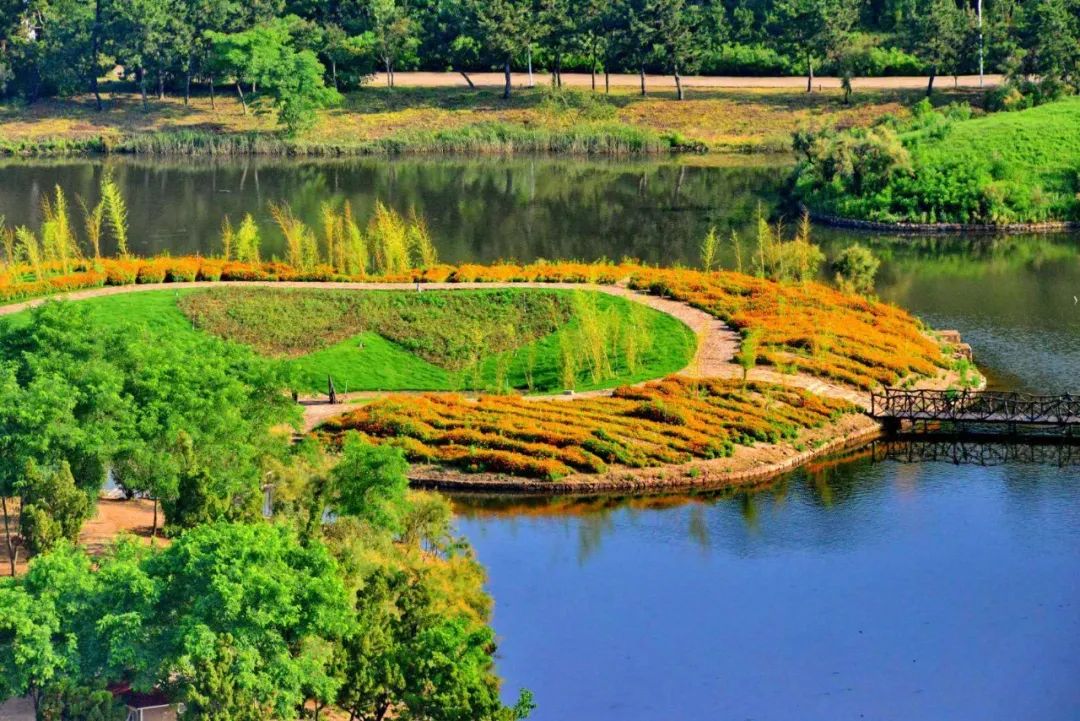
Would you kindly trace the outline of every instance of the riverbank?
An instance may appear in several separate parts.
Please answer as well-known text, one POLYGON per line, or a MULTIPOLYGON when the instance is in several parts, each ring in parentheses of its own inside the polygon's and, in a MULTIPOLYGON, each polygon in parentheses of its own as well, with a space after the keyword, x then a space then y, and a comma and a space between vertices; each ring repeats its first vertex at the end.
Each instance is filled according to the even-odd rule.
MULTIPOLYGON (((854 94, 847 105, 840 90, 831 87, 811 94, 788 87, 699 87, 680 103, 669 88, 642 97, 632 87, 614 86, 609 94, 571 88, 557 93, 546 87, 522 88, 507 102, 493 88, 401 87, 390 89, 373 85, 346 94, 343 105, 320 112, 314 129, 294 139, 281 137, 272 116, 246 113, 233 95, 194 96, 186 106, 181 98, 153 99, 145 109, 138 96, 125 90, 105 93, 105 110, 96 112, 92 96, 44 100, 29 105, 0 107, 0 156, 55 156, 107 153, 158 155, 284 155, 317 156, 422 153, 498 154, 545 153, 618 156, 678 152, 754 153, 791 152, 791 133, 806 127, 866 127, 886 115, 903 116, 920 93, 905 86, 867 89, 854 94)), ((942 98, 978 100, 982 92, 970 87, 943 91, 942 98)))

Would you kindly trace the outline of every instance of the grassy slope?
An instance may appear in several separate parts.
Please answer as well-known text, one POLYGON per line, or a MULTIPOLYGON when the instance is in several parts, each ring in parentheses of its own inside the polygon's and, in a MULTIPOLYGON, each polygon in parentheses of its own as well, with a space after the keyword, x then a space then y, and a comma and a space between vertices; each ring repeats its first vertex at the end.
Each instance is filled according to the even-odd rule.
POLYGON ((957 123, 943 139, 930 139, 918 144, 918 153, 930 164, 959 156, 984 157, 988 155, 1011 165, 1019 175, 1041 184, 1048 191, 1061 191, 1069 188, 1070 178, 1080 167, 1080 97, 1071 97, 1061 101, 1018 112, 1001 112, 957 123))
MULTIPOLYGON (((383 390, 453 390, 460 387, 460 381, 444 370, 412 354, 395 344, 373 333, 364 333, 293 361, 304 391, 325 392, 328 375, 333 375, 338 391, 383 390)), ((80 301, 89 311, 92 321, 107 325, 129 322, 145 324, 169 333, 180 334, 198 333, 176 305, 176 299, 190 289, 150 291, 108 296, 80 301)), ((686 366, 694 352, 696 340, 689 329, 674 318, 650 309, 647 315, 653 340, 652 350, 644 354, 635 374, 620 366, 617 377, 596 383, 582 376, 575 390, 610 387, 668 375, 686 366)), ((535 343, 535 391, 557 392, 562 390, 559 371, 560 333, 572 330, 577 321, 573 320, 562 331, 546 336, 535 343)), ((517 351, 509 366, 508 381, 512 387, 525 387, 524 360, 528 351, 527 346, 517 351)), ((630 311, 631 302, 610 296, 598 295, 598 306, 602 311, 615 306, 624 317, 630 311)), ((489 358, 485 363, 483 381, 489 384, 495 376, 496 358, 489 358)), ((28 312, 8 317, 15 323, 26 322, 28 312)))
POLYGON ((321 112, 315 129, 285 146, 276 138, 272 116, 244 114, 232 95, 220 95, 213 111, 207 97, 195 97, 187 107, 177 97, 151 103, 150 111, 143 111, 137 96, 127 92, 110 94, 105 112, 96 113, 90 98, 41 101, 25 107, 0 108, 0 153, 37 151, 52 143, 54 153, 100 143, 114 147, 128 143, 146 152, 181 152, 209 138, 227 139, 245 133, 254 134, 246 147, 270 153, 291 150, 373 152, 454 150, 493 151, 541 149, 578 151, 615 152, 638 145, 640 150, 666 150, 673 136, 704 144, 714 151, 755 150, 790 151, 790 132, 807 125, 864 125, 885 113, 903 112, 903 102, 915 96, 909 91, 867 91, 854 94, 852 106, 843 106, 838 90, 809 94, 778 89, 725 89, 692 91, 685 102, 676 102, 670 92, 657 92, 643 98, 628 88, 613 89, 611 96, 595 95, 587 103, 556 107, 541 90, 519 90, 509 102, 501 100, 497 91, 450 88, 367 88, 348 94, 342 107, 321 112), (202 139, 182 141, 155 135, 187 130, 202 139))

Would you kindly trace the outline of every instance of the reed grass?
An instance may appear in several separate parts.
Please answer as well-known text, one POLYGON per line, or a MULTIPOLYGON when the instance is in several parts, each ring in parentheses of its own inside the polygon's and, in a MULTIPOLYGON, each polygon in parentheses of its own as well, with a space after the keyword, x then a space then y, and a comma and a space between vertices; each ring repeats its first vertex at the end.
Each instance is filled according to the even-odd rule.
POLYGON ((128 227, 127 223, 128 211, 122 192, 113 178, 110 170, 106 169, 101 181, 100 190, 103 207, 104 217, 116 243, 118 254, 123 258, 129 257, 128 241, 128 227))

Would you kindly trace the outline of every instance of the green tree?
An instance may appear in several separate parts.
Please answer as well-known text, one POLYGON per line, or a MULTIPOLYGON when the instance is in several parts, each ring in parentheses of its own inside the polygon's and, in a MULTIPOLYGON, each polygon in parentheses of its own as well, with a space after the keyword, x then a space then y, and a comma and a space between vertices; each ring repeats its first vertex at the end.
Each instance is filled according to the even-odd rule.
POLYGON ((408 483, 406 474, 409 466, 400 449, 385 445, 371 445, 354 432, 345 435, 341 459, 330 473, 332 490, 331 509, 338 514, 351 516, 398 535, 402 530, 401 520, 405 509, 405 493, 408 483))
POLYGON ((467 618, 447 613, 437 585, 423 572, 381 568, 370 575, 357 593, 355 628, 341 643, 337 661, 343 681, 336 702, 360 721, 383 721, 392 710, 395 716, 436 721, 478 721, 523 718, 532 709, 531 696, 525 691, 513 709, 504 708, 499 698, 497 677, 493 674, 492 651, 495 641, 489 628, 470 622, 467 618))
POLYGON ((64 670, 66 663, 66 639, 59 634, 60 624, 54 606, 42 601, 12 582, 0 583, 0 660, 0 701, 14 697, 29 696, 38 712, 48 687, 64 670), (62 647, 55 646, 58 641, 62 647))
POLYGON ((813 92, 814 64, 833 54, 842 52, 848 41, 849 34, 857 18, 857 7, 851 0, 779 0, 775 7, 771 25, 778 47, 805 59, 807 74, 807 92, 813 92))
POLYGON ((91 499, 86 492, 77 488, 67 461, 62 461, 57 469, 41 469, 32 459, 28 464, 23 478, 15 485, 20 494, 21 528, 23 538, 33 553, 41 553, 49 550, 62 540, 76 543, 83 522, 91 516, 93 508, 91 499))
POLYGON ((870 249, 860 244, 856 243, 842 250, 833 263, 833 268, 835 272, 835 280, 838 287, 845 292, 866 295, 872 295, 874 291, 874 282, 881 262, 870 249))
MULTIPOLYGON (((255 525, 216 523, 192 529, 142 565, 149 578, 165 586, 155 598, 144 626, 150 633, 129 652, 152 654, 138 683, 163 687, 176 699, 184 701, 196 717, 245 719, 294 717, 295 709, 317 689, 326 692, 332 643, 348 629, 348 603, 334 560, 317 541, 302 547, 288 529, 261 523, 255 525), (216 693, 227 684, 230 690, 224 697, 216 693)), ((114 644, 115 652, 125 652, 124 637, 114 644)))
POLYGON ((340 95, 332 88, 326 86, 323 66, 312 51, 295 49, 291 32, 297 20, 293 17, 273 20, 246 31, 231 34, 209 33, 213 45, 214 65, 234 78, 237 91, 246 112, 248 104, 243 92, 242 83, 252 84, 261 89, 254 101, 257 107, 267 104, 276 111, 279 122, 290 136, 312 126, 315 122, 317 109, 340 102, 340 95))
POLYGON ((960 59, 959 50, 963 46, 966 34, 965 17, 953 0, 918 0, 913 13, 907 22, 907 44, 910 50, 926 63, 930 69, 927 96, 931 94, 936 76, 940 73, 952 73, 960 59))
POLYGON ((221 518, 239 519, 257 517, 267 459, 285 453, 287 440, 271 430, 296 419, 295 407, 281 390, 288 385, 283 366, 257 357, 246 349, 209 339, 184 341, 137 327, 124 332, 123 350, 114 361, 124 377, 124 395, 130 402, 131 430, 113 458, 114 476, 128 490, 145 493, 163 504, 168 524, 178 529, 221 518))
POLYGON ((73 304, 48 303, 32 311, 26 325, 4 324, 0 329, 0 498, 3 502, 4 523, 10 563, 13 571, 17 552, 11 538, 12 521, 7 500, 15 496, 31 462, 40 468, 59 468, 65 461, 80 492, 95 497, 104 481, 106 469, 127 430, 129 403, 123 396, 123 376, 109 360, 113 349, 110 336, 89 330, 85 309, 76 309, 73 304))
POLYGON ((1075 0, 1035 0, 1023 5, 1019 30, 1019 44, 1023 48, 1021 70, 1026 75, 1037 75, 1041 80, 1069 84, 1076 90, 1080 90, 1080 3, 1075 0))
POLYGON ((684 100, 684 90, 681 80, 681 73, 693 73, 698 69, 704 41, 698 32, 703 22, 700 8, 683 0, 654 0, 653 15, 655 15, 657 44, 666 69, 674 75, 677 91, 677 99, 684 100))
POLYGON ((419 42, 416 32, 415 22, 409 13, 407 6, 397 0, 371 0, 372 30, 366 36, 367 42, 374 50, 386 74, 388 87, 394 87, 394 68, 405 58, 414 54, 419 42))
POLYGON ((512 82, 511 67, 515 54, 525 51, 534 38, 533 7, 525 0, 471 0, 470 9, 476 20, 476 27, 482 43, 500 62, 503 67, 505 80, 503 98, 508 100, 511 96, 512 82))
POLYGON ((173 69, 179 66, 189 52, 184 40, 191 38, 183 25, 185 14, 180 0, 128 0, 112 5, 110 32, 118 59, 134 76, 142 97, 143 105, 147 106, 147 83, 155 83, 159 98, 163 98, 166 80, 173 69))

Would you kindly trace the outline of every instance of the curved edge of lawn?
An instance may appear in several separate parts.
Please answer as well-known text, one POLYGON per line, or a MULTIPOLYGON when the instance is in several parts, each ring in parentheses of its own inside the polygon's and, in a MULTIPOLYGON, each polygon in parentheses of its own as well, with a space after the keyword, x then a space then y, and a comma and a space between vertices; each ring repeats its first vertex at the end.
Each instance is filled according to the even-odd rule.
MULTIPOLYGON (((395 343, 373 332, 367 331, 296 359, 284 360, 296 369, 300 392, 326 393, 327 377, 332 375, 337 391, 443 391, 474 390, 453 373, 414 355, 395 343)), ((616 366, 614 377, 596 381, 580 375, 573 390, 580 392, 607 389, 663 377, 684 369, 690 364, 696 350, 697 339, 692 330, 681 321, 663 312, 642 306, 652 344, 642 355, 634 371, 616 366)), ((127 324, 146 325, 167 333, 206 335, 223 342, 230 342, 195 328, 175 303, 180 296, 205 290, 191 287, 114 294, 75 301, 87 308, 91 321, 106 324, 127 324)), ((494 387, 501 358, 505 360, 505 381, 511 388, 530 393, 558 393, 564 390, 558 361, 561 350, 561 336, 578 328, 581 322, 575 317, 559 330, 517 349, 486 358, 481 367, 479 390, 494 387), (534 365, 532 390, 527 390, 526 368, 531 352, 534 365)), ((631 300, 584 289, 580 291, 557 290, 544 291, 564 293, 583 292, 595 294, 598 308, 603 311, 617 309, 625 319, 636 304, 631 300)), ((0 322, 20 323, 29 318, 29 309, 4 317, 0 322)), ((461 292, 451 289, 437 292, 461 292)))

